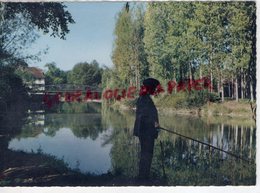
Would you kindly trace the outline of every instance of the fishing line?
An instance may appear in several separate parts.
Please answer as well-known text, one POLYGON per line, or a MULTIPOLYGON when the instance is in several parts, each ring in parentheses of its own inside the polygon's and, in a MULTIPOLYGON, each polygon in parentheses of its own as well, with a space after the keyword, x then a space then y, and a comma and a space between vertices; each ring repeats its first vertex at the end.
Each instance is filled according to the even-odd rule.
POLYGON ((233 153, 234 152, 227 151, 212 145, 198 140, 196 139, 194 139, 188 136, 183 135, 174 131, 170 130, 160 127, 159 129, 162 130, 166 131, 170 133, 174 134, 187 139, 194 141, 203 145, 208 146, 212 148, 225 153, 236 158, 250 163, 250 164, 254 164, 254 160, 250 159, 247 159, 233 153))

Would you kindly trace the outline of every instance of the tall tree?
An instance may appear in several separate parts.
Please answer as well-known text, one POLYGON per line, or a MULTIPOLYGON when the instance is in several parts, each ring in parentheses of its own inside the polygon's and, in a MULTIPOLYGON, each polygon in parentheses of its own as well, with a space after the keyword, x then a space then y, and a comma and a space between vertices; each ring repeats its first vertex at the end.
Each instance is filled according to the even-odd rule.
POLYGON ((74 22, 70 13, 64 9, 67 7, 61 3, 13 3, 9 2, 7 3, 1 3, 0 12, 1 17, 0 24, 0 53, 1 63, 8 62, 14 63, 10 60, 25 60, 29 58, 36 57, 28 55, 22 51, 28 46, 37 39, 37 34, 36 30, 41 31, 45 33, 49 33, 52 37, 59 37, 65 39, 66 34, 69 33, 68 25, 74 22))
POLYGON ((165 71, 162 65, 160 65, 164 62, 165 64, 165 56, 163 48, 164 43, 165 45, 167 27, 165 21, 165 15, 163 15, 164 11, 162 4, 155 2, 147 4, 147 10, 146 10, 144 23, 145 29, 144 44, 145 42, 145 51, 148 57, 147 58, 149 63, 149 67, 150 75, 162 81, 167 77, 165 73, 165 71))
POLYGON ((134 71, 132 63, 132 50, 131 46, 132 38, 132 33, 133 29, 131 15, 131 9, 127 11, 124 6, 118 15, 114 33, 115 36, 114 45, 112 56, 112 60, 115 65, 116 68, 115 68, 121 81, 122 86, 125 85, 131 84, 133 81, 131 74, 132 71, 134 71))
POLYGON ((134 85, 138 87, 140 84, 140 82, 149 76, 149 68, 147 60, 147 55, 144 50, 144 44, 143 40, 144 36, 144 10, 142 6, 138 6, 133 8, 133 30, 132 37, 133 41, 131 42, 132 48, 132 64, 134 67, 133 75, 134 79, 134 85))

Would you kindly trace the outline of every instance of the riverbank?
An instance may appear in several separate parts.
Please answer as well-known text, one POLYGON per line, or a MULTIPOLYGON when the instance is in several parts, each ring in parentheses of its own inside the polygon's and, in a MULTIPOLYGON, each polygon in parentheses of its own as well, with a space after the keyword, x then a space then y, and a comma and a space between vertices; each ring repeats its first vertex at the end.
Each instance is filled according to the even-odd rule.
POLYGON ((159 105, 158 109, 163 113, 169 113, 184 114, 195 115, 202 116, 200 115, 207 116, 219 116, 240 117, 247 117, 249 118, 253 116, 252 111, 249 102, 244 102, 228 101, 224 101, 226 102, 215 103, 209 102, 200 107, 186 108, 180 108, 160 107, 159 105))
MULTIPOLYGON (((241 101, 237 102, 233 100, 221 102, 208 102, 205 104, 201 106, 197 107, 176 107, 172 105, 165 105, 159 100, 154 98, 154 102, 160 114, 176 114, 181 115, 202 116, 208 116, 210 117, 215 116, 228 117, 241 118, 245 118, 250 119, 253 115, 251 107, 249 101, 241 101)), ((112 106, 114 108, 118 109, 122 111, 135 110, 135 101, 124 101, 120 102, 116 101, 112 106)), ((257 107, 255 103, 253 103, 253 107, 257 107)))
POLYGON ((154 179, 148 182, 141 182, 136 179, 110 173, 110 172, 101 175, 89 174, 83 174, 76 170, 69 169, 67 164, 65 164, 63 160, 56 159, 54 156, 46 155, 39 152, 37 153, 27 153, 8 150, 4 152, 4 159, 2 164, 4 167, 0 173, 0 186, 125 186, 148 185, 153 185, 155 186, 166 185, 164 181, 159 179, 154 179))

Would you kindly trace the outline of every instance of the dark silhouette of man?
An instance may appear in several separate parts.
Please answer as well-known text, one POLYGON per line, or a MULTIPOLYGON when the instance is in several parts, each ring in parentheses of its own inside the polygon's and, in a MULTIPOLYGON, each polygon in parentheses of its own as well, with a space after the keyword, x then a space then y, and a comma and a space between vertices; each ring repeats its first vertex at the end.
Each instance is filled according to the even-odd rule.
POLYGON ((161 83, 157 79, 149 78, 144 80, 140 91, 140 95, 137 101, 136 106, 136 118, 134 128, 134 135, 138 137, 140 142, 141 148, 141 155, 139 165, 139 176, 138 176, 140 180, 145 180, 149 179, 151 165, 153 154, 154 144, 154 140, 158 137, 158 133, 157 128, 159 128, 158 112, 150 96, 154 94, 157 86, 161 83))

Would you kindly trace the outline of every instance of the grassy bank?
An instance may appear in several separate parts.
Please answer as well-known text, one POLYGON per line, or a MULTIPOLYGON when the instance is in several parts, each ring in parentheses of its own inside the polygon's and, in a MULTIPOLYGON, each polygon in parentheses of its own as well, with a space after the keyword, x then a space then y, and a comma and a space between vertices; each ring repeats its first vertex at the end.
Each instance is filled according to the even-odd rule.
MULTIPOLYGON (((237 117, 252 118, 253 115, 249 100, 239 100, 238 102, 234 100, 228 100, 228 99, 223 102, 220 101, 219 97, 213 94, 208 97, 204 93, 198 94, 188 95, 184 93, 179 93, 175 95, 168 95, 155 97, 153 98, 154 102, 160 113, 165 114, 180 114, 187 115, 210 116, 222 116, 237 117)), ((117 101, 111 105, 114 108, 122 110, 127 110, 134 109, 135 105, 136 99, 135 100, 131 100, 117 101)), ((254 102, 253 104, 254 108, 256 105, 254 102)))
POLYGON ((7 150, 5 153, 5 158, 1 164, 5 166, 0 172, 0 186, 125 186, 148 185, 164 185, 165 182, 159 179, 155 179, 151 181, 143 183, 136 179, 116 174, 112 174, 111 172, 105 173, 107 174, 98 175, 87 173, 86 174, 80 173, 76 168, 75 170, 69 169, 67 164, 51 155, 45 155, 39 152, 37 153, 26 153, 24 152, 7 150))

